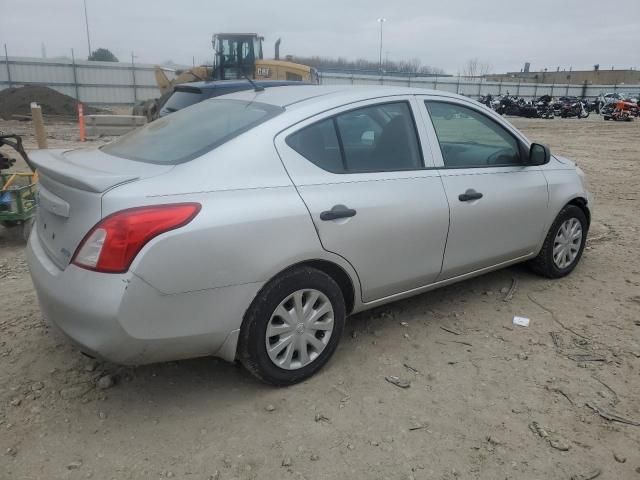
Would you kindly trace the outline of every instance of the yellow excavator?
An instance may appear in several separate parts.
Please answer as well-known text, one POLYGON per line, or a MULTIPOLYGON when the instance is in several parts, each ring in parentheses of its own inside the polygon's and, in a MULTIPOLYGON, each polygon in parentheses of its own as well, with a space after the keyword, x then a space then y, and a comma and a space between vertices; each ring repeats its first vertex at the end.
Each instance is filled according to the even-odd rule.
POLYGON ((207 80, 233 80, 242 79, 247 77, 259 80, 277 80, 302 81, 315 84, 319 83, 318 73, 315 68, 280 59, 279 50, 281 39, 277 40, 275 44, 275 56, 273 60, 263 58, 263 37, 255 33, 222 33, 213 35, 212 43, 215 54, 213 67, 207 66, 199 66, 179 73, 174 79, 170 80, 165 73, 166 69, 159 66, 155 66, 155 78, 162 95, 171 92, 174 85, 207 80))
POLYGON ((276 80, 303 81, 311 83, 318 83, 318 75, 315 69, 308 66, 280 60, 279 50, 280 44, 280 38, 275 42, 275 59, 266 61, 263 57, 263 37, 255 33, 222 33, 213 35, 212 42, 215 54, 215 60, 213 78, 219 80, 241 79, 247 76, 261 80, 276 80))
POLYGON ((159 115, 160 110, 171 94, 175 85, 201 81, 232 80, 247 78, 259 80, 276 80, 299 81, 315 84, 319 83, 318 73, 315 68, 280 59, 279 49, 281 40, 277 40, 275 44, 275 56, 273 60, 263 58, 263 37, 255 33, 220 33, 213 35, 212 42, 214 53, 214 61, 213 66, 199 66, 180 72, 174 79, 169 79, 165 72, 170 70, 165 67, 156 66, 154 70, 156 82, 161 93, 160 98, 147 100, 134 106, 132 114, 145 116, 149 122, 153 120, 159 115))

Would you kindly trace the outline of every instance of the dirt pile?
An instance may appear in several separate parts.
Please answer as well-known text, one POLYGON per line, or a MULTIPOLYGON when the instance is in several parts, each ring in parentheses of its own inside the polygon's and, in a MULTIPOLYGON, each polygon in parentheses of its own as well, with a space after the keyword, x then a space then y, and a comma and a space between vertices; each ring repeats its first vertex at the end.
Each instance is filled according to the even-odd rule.
MULTIPOLYGON (((14 115, 30 115, 30 105, 33 101, 37 103, 42 107, 43 115, 51 115, 71 117, 76 117, 76 107, 77 101, 73 98, 58 92, 48 87, 40 86, 26 86, 18 88, 11 88, 0 90, 0 115, 3 119, 8 120, 14 115)), ((85 113, 89 114, 98 112, 98 110, 90 107, 85 107, 85 113)))

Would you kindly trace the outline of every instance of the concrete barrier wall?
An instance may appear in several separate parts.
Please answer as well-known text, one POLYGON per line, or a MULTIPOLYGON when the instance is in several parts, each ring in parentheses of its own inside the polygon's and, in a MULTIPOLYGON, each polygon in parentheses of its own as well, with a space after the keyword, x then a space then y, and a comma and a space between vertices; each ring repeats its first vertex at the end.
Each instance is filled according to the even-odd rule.
POLYGON ((122 135, 146 123, 147 118, 143 116, 125 115, 84 115, 87 136, 117 136, 122 135))

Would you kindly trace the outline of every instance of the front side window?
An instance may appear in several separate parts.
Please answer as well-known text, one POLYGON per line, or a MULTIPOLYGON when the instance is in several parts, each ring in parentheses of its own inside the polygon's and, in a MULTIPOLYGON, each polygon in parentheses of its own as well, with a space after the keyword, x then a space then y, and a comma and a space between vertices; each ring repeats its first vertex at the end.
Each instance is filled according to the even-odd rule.
POLYGON ((495 122, 478 111, 457 104, 433 101, 426 102, 439 142, 445 167, 450 168, 465 168, 522 165, 519 143, 508 131, 495 122))
POLYGON ((420 169, 423 165, 420 147, 411 110, 407 102, 395 102, 361 108, 346 112, 314 124, 288 136, 286 140, 288 145, 317 166, 334 173, 355 173, 420 169))

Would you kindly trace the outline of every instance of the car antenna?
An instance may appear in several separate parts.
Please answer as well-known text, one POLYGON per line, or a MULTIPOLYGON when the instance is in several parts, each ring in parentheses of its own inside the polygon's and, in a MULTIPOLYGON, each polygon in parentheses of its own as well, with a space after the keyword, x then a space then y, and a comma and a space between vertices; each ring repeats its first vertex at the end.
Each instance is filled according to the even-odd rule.
POLYGON ((266 89, 262 86, 257 85, 253 80, 246 75, 243 77, 252 85, 255 92, 260 92, 265 90, 266 89))

